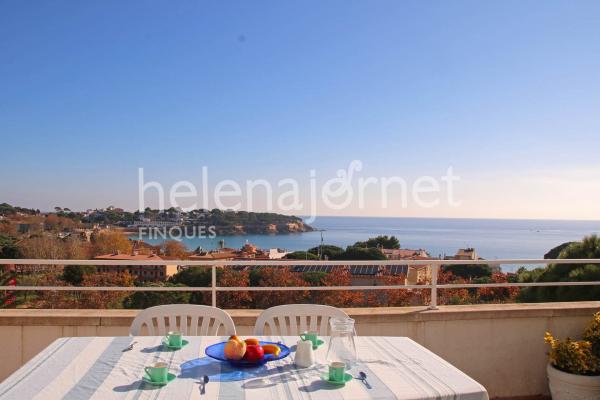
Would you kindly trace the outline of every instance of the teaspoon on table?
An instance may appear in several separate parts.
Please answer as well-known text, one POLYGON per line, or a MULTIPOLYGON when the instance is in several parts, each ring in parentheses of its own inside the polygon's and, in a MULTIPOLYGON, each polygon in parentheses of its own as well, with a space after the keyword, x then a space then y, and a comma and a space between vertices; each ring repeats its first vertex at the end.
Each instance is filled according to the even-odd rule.
POLYGON ((205 392, 206 385, 209 381, 209 377, 206 375, 204 375, 202 379, 201 395, 206 393, 205 392))
POLYGON ((370 389, 372 388, 370 384, 367 381, 367 375, 365 372, 361 371, 360 370, 358 379, 362 381, 366 386, 369 390, 370 389))

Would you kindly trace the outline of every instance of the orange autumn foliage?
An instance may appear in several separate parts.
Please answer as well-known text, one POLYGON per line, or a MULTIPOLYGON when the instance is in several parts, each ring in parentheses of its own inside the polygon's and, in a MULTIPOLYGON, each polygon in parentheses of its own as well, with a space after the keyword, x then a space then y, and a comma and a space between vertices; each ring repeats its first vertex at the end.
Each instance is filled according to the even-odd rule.
MULTIPOLYGON (((360 291, 350 290, 333 290, 331 291, 314 291, 312 294, 312 302, 318 304, 324 304, 339 307, 353 307, 360 306, 364 301, 364 296, 360 291)), ((332 271, 326 275, 321 280, 321 284, 324 286, 351 286, 351 277, 350 270, 346 267, 334 267, 332 271)))
MULTIPOLYGON (((481 288, 477 289, 477 297, 480 302, 514 302, 521 290, 517 287, 491 287, 489 288, 481 288)), ((504 283, 508 282, 507 274, 493 274, 491 280, 495 283, 504 283)))
MULTIPOLYGON (((302 279, 299 275, 292 272, 290 267, 280 266, 275 267, 263 267, 258 270, 259 278, 258 285, 263 287, 304 286, 308 286, 308 283, 302 279)), ((304 303, 308 296, 308 291, 296 290, 298 291, 266 291, 254 292, 254 299, 253 303, 256 308, 267 308, 274 305, 304 303)))
MULTIPOLYGON (((106 291, 95 290, 93 291, 41 291, 38 298, 34 303, 37 308, 63 309, 67 308, 80 309, 97 309, 122 308, 122 302, 129 294, 128 292, 106 291)), ((108 286, 133 286, 135 280, 127 273, 97 273, 93 274, 85 274, 81 286, 93 287, 108 286)), ((44 286, 68 286, 65 281, 55 274, 48 274, 41 285, 44 286)))
MULTIPOLYGON (((219 292, 217 295, 217 299, 218 303, 221 308, 247 308, 251 305, 252 299, 251 291, 232 291, 230 292, 219 292)), ((230 269, 224 269, 220 275, 218 281, 218 285, 224 287, 245 287, 249 286, 249 271, 237 271, 230 269)))

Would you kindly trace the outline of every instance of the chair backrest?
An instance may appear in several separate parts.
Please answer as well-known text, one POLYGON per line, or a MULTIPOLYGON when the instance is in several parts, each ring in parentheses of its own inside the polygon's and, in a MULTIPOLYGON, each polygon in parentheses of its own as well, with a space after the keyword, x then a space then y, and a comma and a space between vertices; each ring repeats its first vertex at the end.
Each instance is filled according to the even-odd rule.
POLYGON ((329 320, 332 318, 348 318, 348 315, 340 309, 331 306, 312 304, 293 304, 287 305, 276 306, 263 311, 257 319, 254 331, 254 335, 266 335, 265 329, 268 325, 270 335, 292 336, 297 335, 305 331, 317 331, 320 336, 325 336, 329 334, 329 320))
POLYGON ((235 335, 236 331, 234 323, 229 314, 219 308, 201 305, 183 304, 171 304, 151 307, 141 311, 135 318, 130 328, 130 335, 135 336, 144 335, 143 329, 145 326, 145 334, 151 336, 162 336, 171 331, 181 331, 183 335, 196 336, 213 336, 218 334, 225 336, 235 335))

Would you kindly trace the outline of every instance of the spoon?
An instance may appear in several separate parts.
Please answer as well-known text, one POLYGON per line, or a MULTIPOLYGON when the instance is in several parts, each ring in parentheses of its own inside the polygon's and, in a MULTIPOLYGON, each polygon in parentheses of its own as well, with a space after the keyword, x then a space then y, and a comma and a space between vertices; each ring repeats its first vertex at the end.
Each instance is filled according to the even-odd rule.
POLYGON ((134 346, 137 342, 138 341, 135 341, 133 342, 126 348, 121 351, 124 352, 132 350, 134 346))
POLYGON ((201 394, 205 394, 205 391, 206 385, 209 381, 209 377, 206 375, 204 375, 203 378, 203 383, 201 391, 201 394))
POLYGON ((370 384, 367 381, 367 374, 365 372, 361 371, 359 373, 359 378, 367 387, 367 388, 371 389, 372 388, 370 384))

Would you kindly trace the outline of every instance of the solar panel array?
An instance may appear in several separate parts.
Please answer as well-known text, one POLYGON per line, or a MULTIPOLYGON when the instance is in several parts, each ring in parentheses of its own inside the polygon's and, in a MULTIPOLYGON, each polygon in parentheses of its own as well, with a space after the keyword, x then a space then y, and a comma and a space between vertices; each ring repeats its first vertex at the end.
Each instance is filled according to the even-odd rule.
POLYGON ((379 271, 380 267, 379 266, 367 265, 360 265, 356 266, 352 266, 350 267, 350 271, 352 275, 372 275, 370 276, 376 275, 379 271))
POLYGON ((406 265, 392 265, 390 266, 386 266, 386 273, 390 274, 391 275, 406 275, 408 272, 408 266, 406 265))
POLYGON ((329 273, 333 270, 333 266, 329 265, 309 265, 307 266, 294 266, 292 270, 294 272, 324 272, 329 273))
MULTIPOLYGON (((404 265, 378 266, 374 265, 353 265, 348 267, 352 275, 359 276, 373 276, 386 274, 393 275, 406 275, 408 271, 408 266, 404 265)), ((292 269, 293 272, 301 273, 306 272, 323 272, 328 273, 332 272, 335 267, 330 265, 308 265, 306 266, 294 266, 292 269)))

